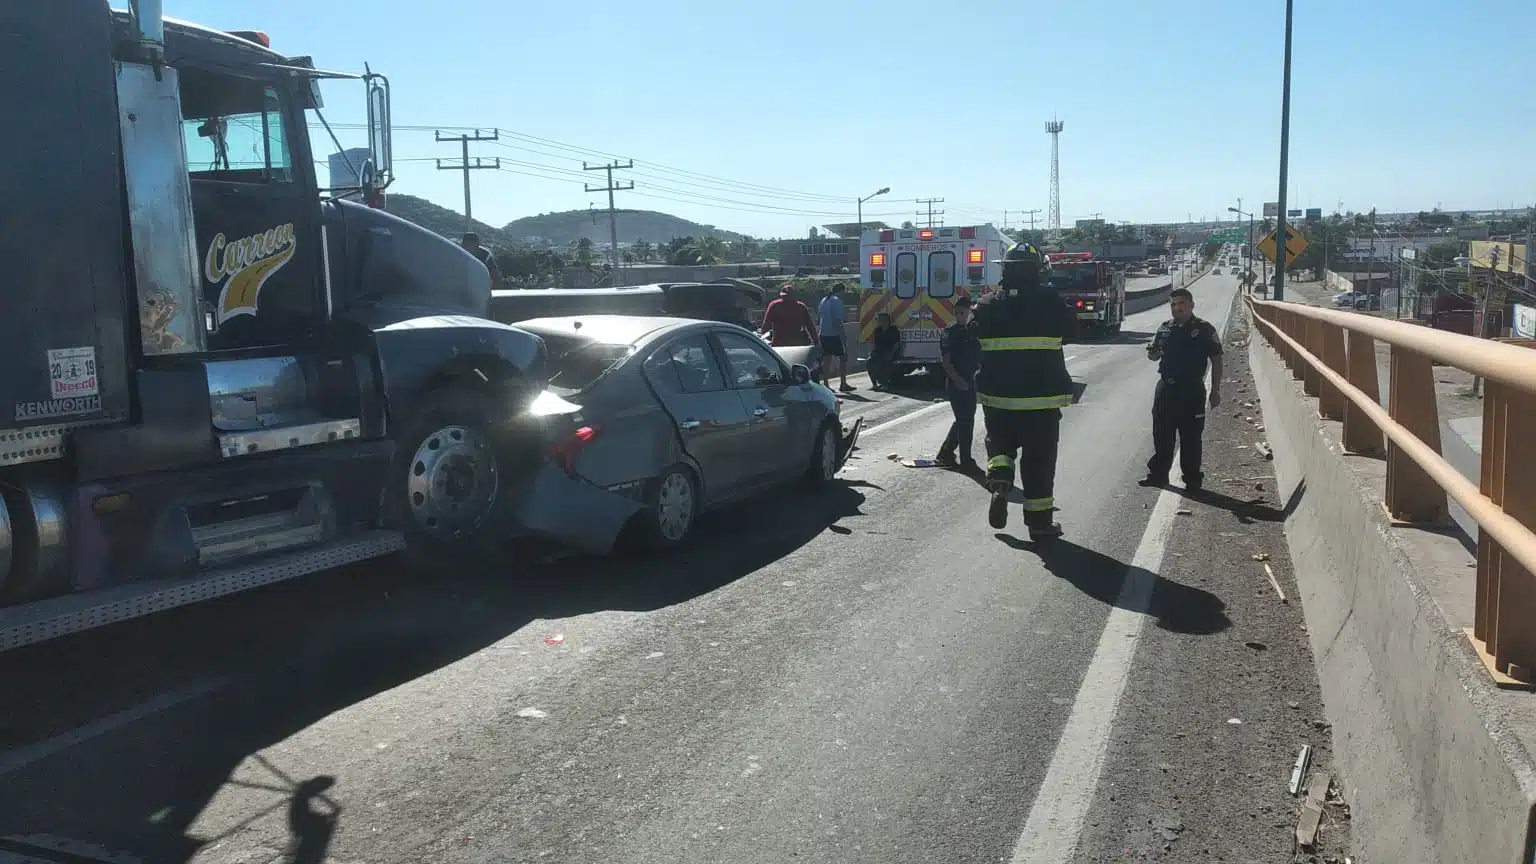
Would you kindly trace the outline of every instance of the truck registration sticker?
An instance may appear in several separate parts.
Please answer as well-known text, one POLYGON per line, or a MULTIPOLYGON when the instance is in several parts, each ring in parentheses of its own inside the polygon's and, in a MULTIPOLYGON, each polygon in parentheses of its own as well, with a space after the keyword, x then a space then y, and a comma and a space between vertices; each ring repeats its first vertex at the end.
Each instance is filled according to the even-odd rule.
POLYGON ((98 395, 99 391, 95 347, 79 347, 47 350, 52 400, 56 401, 98 395))

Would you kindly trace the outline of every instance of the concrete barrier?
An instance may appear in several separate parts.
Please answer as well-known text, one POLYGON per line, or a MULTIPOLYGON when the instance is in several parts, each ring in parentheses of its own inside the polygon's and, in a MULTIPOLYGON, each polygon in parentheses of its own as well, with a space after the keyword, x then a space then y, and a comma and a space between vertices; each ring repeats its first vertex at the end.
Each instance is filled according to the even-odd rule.
POLYGON ((1172 288, 1172 281, 1157 286, 1152 288, 1127 291, 1126 306, 1125 314, 1129 315, 1150 309, 1165 303, 1172 288))
POLYGON ((1251 325, 1250 357, 1282 495, 1295 503, 1286 528, 1346 798, 1353 810, 1352 840, 1361 860, 1376 862, 1462 862, 1469 864, 1532 864, 1536 808, 1536 694, 1495 688, 1461 630, 1472 624, 1474 581, 1473 558, 1457 537, 1393 524, 1382 508, 1386 467, 1382 461, 1343 453, 1340 423, 1318 419, 1315 400, 1306 397, 1279 357, 1251 325))

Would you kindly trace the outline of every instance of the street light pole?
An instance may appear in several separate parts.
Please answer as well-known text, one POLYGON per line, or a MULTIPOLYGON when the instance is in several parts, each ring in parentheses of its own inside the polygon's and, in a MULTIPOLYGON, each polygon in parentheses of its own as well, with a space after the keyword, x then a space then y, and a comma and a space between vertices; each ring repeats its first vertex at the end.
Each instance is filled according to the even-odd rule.
POLYGON ((1294 0, 1286 0, 1284 43, 1283 81, 1280 155, 1276 247, 1277 269, 1273 299, 1279 301, 1284 299, 1285 275, 1289 234, 1286 221, 1287 215, 1288 155, 1290 112, 1292 54, 1292 29, 1294 0))
POLYGON ((857 199, 858 229, 861 236, 864 230, 864 225, 862 217, 862 204, 866 201, 878 196, 886 194, 890 191, 890 187, 884 187, 867 196, 857 199))

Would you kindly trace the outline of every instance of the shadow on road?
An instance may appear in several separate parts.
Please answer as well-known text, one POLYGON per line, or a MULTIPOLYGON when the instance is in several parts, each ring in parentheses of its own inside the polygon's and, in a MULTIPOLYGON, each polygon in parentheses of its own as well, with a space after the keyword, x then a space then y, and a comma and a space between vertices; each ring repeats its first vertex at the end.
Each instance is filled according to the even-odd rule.
POLYGON ((1296 486, 1282 509, 1277 509, 1265 503, 1259 498, 1240 499, 1209 489, 1202 489, 1198 491, 1184 491, 1183 496, 1189 500, 1229 511, 1243 524, 1249 524, 1256 521, 1271 522, 1284 522, 1295 512, 1305 494, 1306 484, 1304 479, 1296 486))
POLYGON ((1121 332, 1107 338, 1085 338, 1077 340, 1082 344, 1134 345, 1144 345, 1150 343, 1156 332, 1144 331, 1122 330, 1121 332))
POLYGON ((860 514, 866 483, 842 481, 819 491, 786 490, 715 515, 701 524, 695 547, 674 554, 621 561, 569 559, 526 569, 453 570, 422 576, 387 561, 358 565, 0 655, 7 709, 0 721, 0 750, 39 741, 157 694, 211 679, 227 679, 226 685, 147 719, 16 768, 0 779, 0 835, 41 833, 98 840, 148 862, 185 862, 213 840, 189 836, 198 816, 225 786, 272 799, 241 814, 249 820, 277 817, 286 807, 290 838, 289 860, 299 864, 324 861, 341 812, 326 793, 347 784, 344 773, 294 782, 261 752, 334 713, 453 663, 507 637, 532 621, 608 610, 649 611, 687 602, 787 556, 841 519, 860 514), (255 786, 236 777, 252 771, 263 774, 255 786))
MULTIPOLYGON (((1038 544, 1003 533, 996 533, 995 537, 1012 548, 1036 553, 1047 570, 1057 577, 1066 580, 1085 594, 1109 606, 1116 606, 1128 571, 1128 564, 1063 538, 1038 544)), ((1146 612, 1157 620, 1159 628, 1172 632, 1196 635, 1211 635, 1228 629, 1231 625, 1222 600, 1210 592, 1170 580, 1156 574, 1150 574, 1155 581, 1149 607, 1146 612)))

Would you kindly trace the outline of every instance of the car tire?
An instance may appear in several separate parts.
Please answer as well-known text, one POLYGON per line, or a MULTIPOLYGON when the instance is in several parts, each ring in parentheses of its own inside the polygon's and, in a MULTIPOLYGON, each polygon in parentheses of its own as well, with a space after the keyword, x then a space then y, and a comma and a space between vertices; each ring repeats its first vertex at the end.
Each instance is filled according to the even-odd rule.
POLYGON ((507 499, 507 483, 514 469, 509 437, 496 421, 504 401, 466 387, 455 387, 428 394, 410 410, 410 417, 393 437, 397 447, 386 489, 385 510, 387 520, 406 534, 407 556, 413 565, 440 571, 445 560, 481 560, 493 549, 498 517, 507 499))
POLYGON ((828 419, 818 431, 816 440, 811 453, 805 476, 808 485, 814 488, 821 488, 829 485, 834 481, 839 467, 837 463, 837 454, 839 431, 836 421, 828 419))
POLYGON ((698 485, 691 470, 681 464, 670 467, 648 485, 644 509, 646 543, 652 550, 665 551, 684 546, 690 538, 699 513, 698 485))

